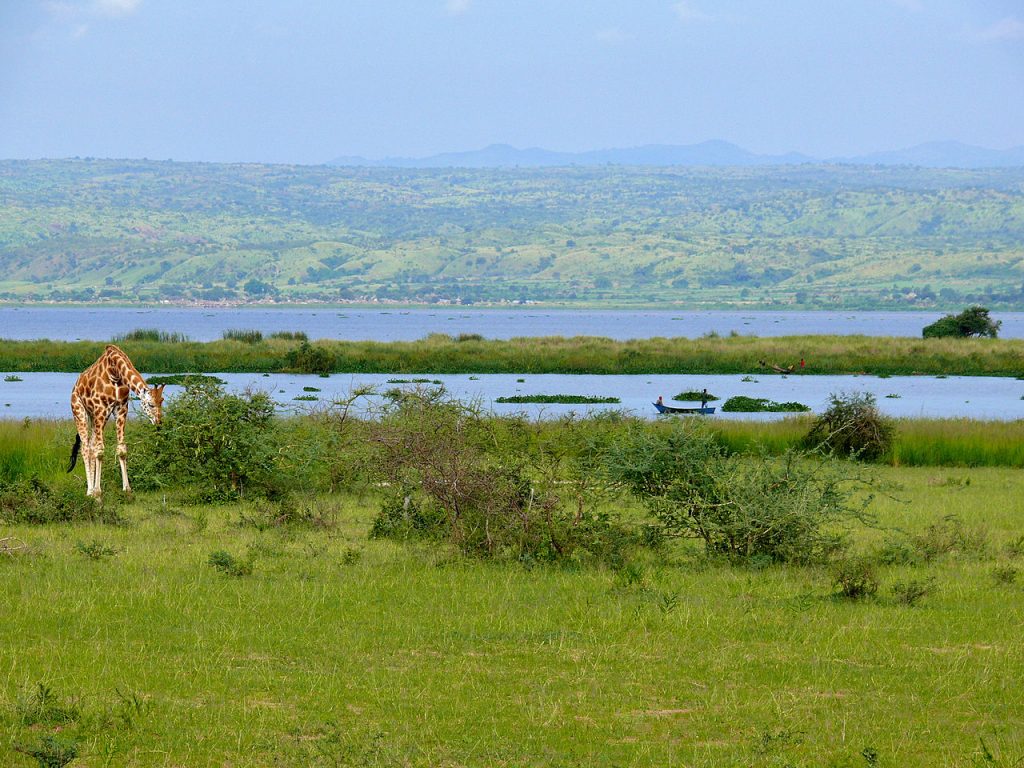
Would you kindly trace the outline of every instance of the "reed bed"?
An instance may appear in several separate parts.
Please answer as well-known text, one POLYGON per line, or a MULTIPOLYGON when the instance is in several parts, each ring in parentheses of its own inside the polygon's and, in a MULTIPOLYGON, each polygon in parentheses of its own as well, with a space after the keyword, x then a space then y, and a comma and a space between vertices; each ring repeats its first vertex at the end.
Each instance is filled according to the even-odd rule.
MULTIPOLYGON (((319 340, 312 345, 327 354, 332 372, 375 373, 399 373, 732 374, 755 373, 771 366, 786 366, 805 359, 805 374, 944 375, 1021 376, 1024 372, 1024 339, 925 339, 854 336, 735 337, 690 339, 666 338, 620 341, 596 337, 547 337, 494 340, 470 338, 461 340, 442 334, 434 334, 414 342, 385 342, 319 340)), ((172 373, 190 370, 213 372, 281 372, 289 370, 288 353, 297 347, 292 339, 276 338, 255 340, 249 335, 245 344, 233 338, 203 343, 124 339, 122 345, 139 368, 154 373, 172 373)), ((0 369, 12 371, 78 371, 95 361, 105 345, 95 342, 23 341, 1 340, 0 345, 0 369)))

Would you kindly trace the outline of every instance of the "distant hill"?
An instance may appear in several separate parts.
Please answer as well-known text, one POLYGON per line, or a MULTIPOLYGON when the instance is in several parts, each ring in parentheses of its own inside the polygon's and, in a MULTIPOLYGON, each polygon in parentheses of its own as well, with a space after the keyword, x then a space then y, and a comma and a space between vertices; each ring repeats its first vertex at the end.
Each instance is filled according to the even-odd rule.
POLYGON ((1024 167, 1024 146, 999 151, 955 142, 931 142, 904 149, 847 157, 821 159, 794 152, 778 155, 755 154, 727 141, 713 140, 691 145, 649 145, 578 152, 561 152, 538 148, 518 149, 506 144, 493 144, 479 150, 445 153, 424 157, 389 157, 373 160, 357 156, 342 156, 328 162, 330 166, 420 168, 522 168, 601 165, 742 167, 775 165, 830 164, 882 165, 972 169, 991 168, 1024 167))
POLYGON ((1024 166, 1024 145, 1004 150, 994 150, 965 144, 953 141, 923 143, 907 149, 875 153, 847 158, 845 162, 857 164, 904 165, 934 168, 961 168, 970 169, 1020 167, 1024 166))
MULTIPOLYGON (((897 308, 960 309, 973 302, 1000 309, 1024 307, 1024 168, 973 170, 817 164, 710 167, 615 165, 527 168, 388 168, 86 160, 0 161, 0 301, 301 302, 528 303, 707 307, 897 308)), ((715 143, 701 148, 702 157, 734 158, 736 148, 715 143)), ((633 157, 664 157, 657 148, 639 148, 633 157)))
POLYGON ((691 145, 647 145, 630 148, 617 148, 579 152, 561 152, 538 148, 518 149, 506 144, 492 144, 480 150, 439 154, 423 158, 391 157, 375 160, 352 156, 339 157, 331 161, 327 165, 342 166, 427 168, 457 167, 472 168, 580 166, 617 165, 656 166, 743 166, 782 165, 815 162, 813 158, 796 153, 780 155, 761 155, 750 152, 729 142, 714 140, 691 145))

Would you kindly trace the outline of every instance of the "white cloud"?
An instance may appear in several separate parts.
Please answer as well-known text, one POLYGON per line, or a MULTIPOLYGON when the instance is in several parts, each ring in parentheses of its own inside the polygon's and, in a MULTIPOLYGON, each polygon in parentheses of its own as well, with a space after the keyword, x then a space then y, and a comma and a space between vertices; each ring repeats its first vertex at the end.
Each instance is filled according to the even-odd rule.
POLYGON ((128 15, 135 12, 141 4, 141 0, 94 0, 93 7, 98 14, 109 16, 121 16, 128 15))
POLYGON ((1024 40, 1024 22, 1015 17, 1006 17, 975 34, 975 38, 980 41, 993 41, 1024 40))
POLYGON ((469 10, 473 0, 445 0, 445 10, 450 15, 460 15, 465 13, 469 10))
POLYGON ((621 45, 634 39, 634 35, 624 32, 620 27, 611 27, 602 29, 595 33, 594 39, 600 42, 610 45, 621 45))
POLYGON ((114 18, 124 17, 135 13, 141 6, 143 0, 42 0, 41 4, 52 22, 66 30, 73 39, 80 39, 89 34, 93 22, 114 18))
POLYGON ((682 22, 686 23, 708 21, 712 19, 712 17, 699 9, 689 0, 680 0, 672 5, 673 9, 676 15, 682 22))

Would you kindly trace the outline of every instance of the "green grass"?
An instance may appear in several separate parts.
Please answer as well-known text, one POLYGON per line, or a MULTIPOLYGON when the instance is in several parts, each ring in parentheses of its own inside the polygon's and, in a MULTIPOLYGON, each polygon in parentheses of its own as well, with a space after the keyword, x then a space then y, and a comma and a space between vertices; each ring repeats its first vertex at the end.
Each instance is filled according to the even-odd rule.
MULTIPOLYGON (((366 539, 375 498, 328 497, 337 524, 329 529, 240 527, 243 506, 176 508, 155 495, 137 497, 126 510, 127 526, 88 524, 10 527, 2 532, 27 542, 30 552, 0 557, 0 670, 0 763, 16 768, 34 763, 11 748, 54 733, 77 740, 80 765, 211 765, 296 767, 324 765, 579 766, 646 765, 730 766, 832 765, 931 766, 1014 765, 1024 757, 1024 703, 1017 690, 1024 673, 1021 585, 993 579, 994 568, 1013 562, 1002 548, 1021 535, 1022 476, 1008 469, 971 470, 969 484, 950 484, 933 470, 900 468, 881 473, 902 486, 900 502, 882 497, 874 508, 884 528, 919 533, 951 513, 988 535, 989 549, 981 555, 948 554, 922 566, 881 566, 879 597, 861 601, 836 600, 827 569, 783 567, 748 570, 702 560, 688 546, 623 571, 483 564, 458 558, 441 549, 366 539), (894 583, 934 577, 934 592, 909 608, 892 591, 894 583), (47 711, 31 705, 40 682, 50 689, 47 711), (99 559, 82 554, 82 540, 113 554, 99 559), (981 742, 998 763, 984 763, 981 742), (242 563, 235 571, 210 564, 242 563)), ((858 535, 858 550, 870 552, 896 531, 882 529, 858 535)))
MULTIPOLYGON (((967 419, 897 419, 894 447, 881 461, 887 464, 899 466, 938 467, 1007 467, 1024 468, 1024 421, 978 421, 967 419)), ((760 450, 776 455, 798 446, 813 424, 813 416, 795 416, 772 422, 755 422, 735 420, 717 420, 708 423, 720 442, 730 451, 740 453, 760 450)))
MULTIPOLYGON (((397 373, 545 373, 642 374, 650 373, 741 374, 760 370, 759 360, 807 359, 806 374, 967 375, 1019 376, 1024 368, 1024 339, 925 339, 855 336, 741 337, 688 339, 682 338, 619 341, 595 337, 554 337, 459 341, 445 334, 432 334, 424 339, 408 342, 316 341, 310 349, 324 351, 332 372, 397 373)), ((138 368, 152 373, 209 372, 280 372, 289 370, 288 353, 296 348, 295 343, 279 338, 243 343, 233 340, 186 342, 125 341, 122 346, 138 368)), ((0 371, 81 371, 97 359, 105 346, 100 342, 0 341, 0 371)))

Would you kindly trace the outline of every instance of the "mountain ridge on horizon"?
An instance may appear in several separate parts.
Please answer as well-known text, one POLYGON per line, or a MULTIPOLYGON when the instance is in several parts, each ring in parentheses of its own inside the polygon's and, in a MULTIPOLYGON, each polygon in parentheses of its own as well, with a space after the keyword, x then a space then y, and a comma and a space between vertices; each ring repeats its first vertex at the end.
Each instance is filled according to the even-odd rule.
POLYGON ((995 150, 955 141, 929 141, 908 148, 841 157, 817 158, 798 152, 778 154, 757 154, 725 140, 710 140, 686 145, 649 144, 635 147, 602 149, 579 152, 563 152, 534 147, 520 149, 507 144, 492 144, 477 150, 440 153, 423 157, 387 157, 375 160, 357 156, 340 156, 326 162, 331 166, 432 168, 455 167, 478 168, 624 165, 657 166, 750 166, 820 164, 884 165, 971 169, 1017 167, 1024 166, 1024 145, 995 150))

